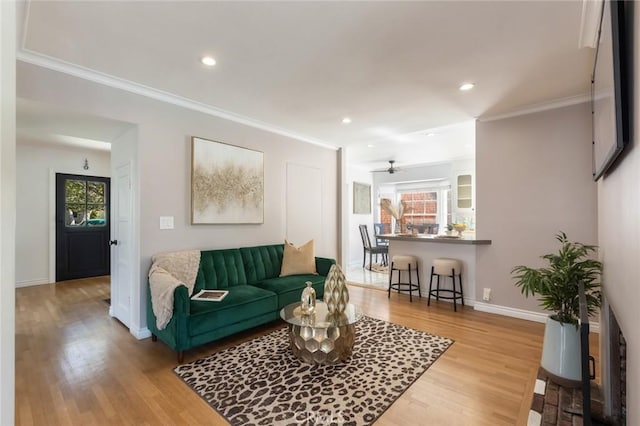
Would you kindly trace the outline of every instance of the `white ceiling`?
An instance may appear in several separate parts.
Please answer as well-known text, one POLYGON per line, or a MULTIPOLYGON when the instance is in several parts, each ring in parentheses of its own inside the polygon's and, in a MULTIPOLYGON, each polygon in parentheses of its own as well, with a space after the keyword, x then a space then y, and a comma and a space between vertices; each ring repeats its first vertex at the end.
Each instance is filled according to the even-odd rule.
POLYGON ((359 144, 353 145, 348 148, 348 163, 365 170, 387 170, 389 166, 388 160, 395 160, 394 167, 402 167, 419 164, 427 164, 448 162, 454 160, 475 158, 475 121, 468 121, 451 125, 399 136, 391 136, 383 142, 372 143, 367 145, 359 144))
POLYGON ((313 140, 366 153, 368 143, 377 146, 366 162, 385 161, 391 157, 387 149, 399 141, 421 137, 428 129, 443 128, 480 117, 497 115, 538 104, 587 95, 594 51, 579 48, 582 1, 550 1, 344 2, 338 1, 268 2, 78 2, 30 1, 25 16, 22 51, 42 55, 170 93, 313 140), (218 64, 209 70, 198 61, 203 54, 213 54, 218 64), (460 93, 458 85, 470 81, 476 83, 475 90, 460 93), (347 126, 340 121, 346 115, 354 121, 347 126))

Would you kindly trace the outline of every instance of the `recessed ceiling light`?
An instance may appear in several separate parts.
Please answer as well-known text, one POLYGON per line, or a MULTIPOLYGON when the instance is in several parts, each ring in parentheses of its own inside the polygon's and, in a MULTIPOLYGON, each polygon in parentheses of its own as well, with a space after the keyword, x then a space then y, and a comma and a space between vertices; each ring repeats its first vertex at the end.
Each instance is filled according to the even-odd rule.
POLYGON ((459 88, 460 91, 467 91, 473 89, 475 85, 474 83, 463 83, 459 88))
POLYGON ((342 119, 342 123, 344 124, 348 124, 352 122, 352 121, 349 117, 345 117, 342 119))
POLYGON ((376 146, 372 144, 368 144, 367 146, 368 148, 372 148, 376 146))
POLYGON ((426 134, 427 137, 431 137, 435 136, 435 133, 434 132, 430 132, 426 134))
POLYGON ((205 56, 201 58, 201 61, 204 65, 209 66, 213 66, 216 64, 216 60, 213 57, 209 56, 205 56))

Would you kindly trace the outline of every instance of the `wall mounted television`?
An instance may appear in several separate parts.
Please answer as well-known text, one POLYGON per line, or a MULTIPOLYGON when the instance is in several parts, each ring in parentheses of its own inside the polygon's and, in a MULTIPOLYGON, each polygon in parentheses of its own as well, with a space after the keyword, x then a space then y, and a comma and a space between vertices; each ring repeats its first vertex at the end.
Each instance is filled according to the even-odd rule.
POLYGON ((627 22, 632 2, 613 0, 607 0, 603 2, 597 44, 596 57, 592 75, 591 96, 592 113, 593 177, 595 181, 605 174, 623 150, 630 137, 629 90, 630 92, 629 78, 631 77, 629 48, 632 38, 631 31, 632 27, 627 22))

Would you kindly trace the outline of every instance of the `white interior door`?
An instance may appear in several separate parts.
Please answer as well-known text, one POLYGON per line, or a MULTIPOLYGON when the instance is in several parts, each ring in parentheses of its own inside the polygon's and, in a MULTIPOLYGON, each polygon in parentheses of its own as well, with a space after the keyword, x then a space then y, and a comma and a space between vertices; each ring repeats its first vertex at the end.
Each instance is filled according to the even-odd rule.
POLYGON ((116 177, 112 181, 112 242, 111 283, 111 307, 110 314, 127 326, 131 326, 131 292, 133 281, 131 259, 131 253, 133 244, 131 172, 131 165, 128 163, 116 169, 116 177))
POLYGON ((321 251, 324 244, 322 237, 322 177, 320 169, 302 165, 287 163, 286 220, 286 238, 296 245, 300 245, 311 239, 315 240, 316 252, 321 251))

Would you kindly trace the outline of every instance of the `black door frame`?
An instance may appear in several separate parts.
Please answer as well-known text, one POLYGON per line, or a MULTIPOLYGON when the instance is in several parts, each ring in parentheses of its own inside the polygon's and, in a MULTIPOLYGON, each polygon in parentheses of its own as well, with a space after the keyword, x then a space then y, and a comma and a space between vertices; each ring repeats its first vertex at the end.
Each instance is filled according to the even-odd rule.
POLYGON ((63 173, 57 172, 55 176, 55 276, 56 282, 72 279, 86 278, 92 276, 109 275, 110 271, 111 251, 109 246, 109 242, 111 225, 111 208, 110 177, 104 177, 63 173), (65 226, 66 213, 66 206, 64 198, 65 190, 65 180, 72 179, 105 183, 105 213, 106 225, 103 227, 90 227, 86 226, 75 228, 70 228, 65 226), (73 235, 77 236, 82 233, 101 234, 102 240, 99 248, 105 251, 102 254, 104 262, 103 267, 96 269, 68 274, 68 258, 67 235, 73 235))

